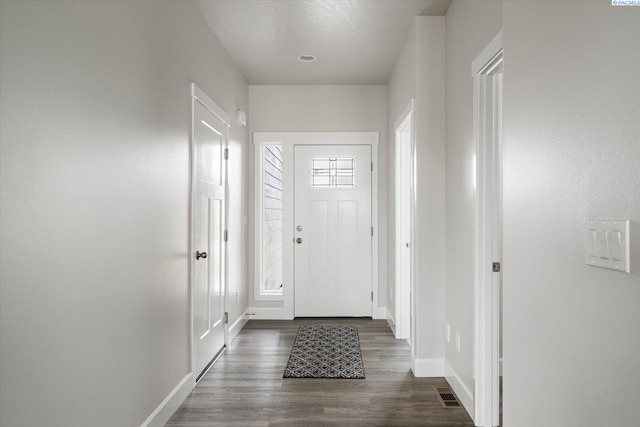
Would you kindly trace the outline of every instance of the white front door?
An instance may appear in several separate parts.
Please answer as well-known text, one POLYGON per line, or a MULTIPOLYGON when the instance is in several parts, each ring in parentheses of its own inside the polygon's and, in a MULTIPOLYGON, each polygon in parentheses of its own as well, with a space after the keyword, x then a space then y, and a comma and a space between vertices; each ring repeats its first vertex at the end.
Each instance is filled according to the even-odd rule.
POLYGON ((195 372, 198 378, 204 372, 216 355, 225 346, 225 331, 224 314, 225 310, 224 261, 225 188, 225 168, 224 151, 226 147, 226 129, 223 123, 197 100, 194 100, 194 121, 193 126, 194 154, 194 181, 193 204, 194 216, 193 245, 192 250, 194 267, 193 306, 193 326, 195 353, 195 372))
POLYGON ((371 146, 365 145, 299 145, 294 148, 295 185, 295 232, 295 317, 372 316, 372 227, 371 204, 372 197, 371 146))

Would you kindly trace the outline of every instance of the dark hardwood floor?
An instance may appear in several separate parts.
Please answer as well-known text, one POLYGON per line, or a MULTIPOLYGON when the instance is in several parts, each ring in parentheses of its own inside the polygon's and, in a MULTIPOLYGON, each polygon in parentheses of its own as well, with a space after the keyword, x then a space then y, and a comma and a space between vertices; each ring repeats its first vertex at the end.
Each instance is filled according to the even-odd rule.
POLYGON ((414 378, 410 370, 410 349, 405 341, 395 340, 385 320, 347 318, 343 319, 297 319, 293 321, 250 321, 168 422, 168 426, 417 426, 445 427, 474 426, 465 409, 444 409, 440 405, 431 387, 448 386, 444 378, 414 378), (354 325, 358 327, 366 379, 282 379, 283 374, 298 327, 309 323, 354 325))

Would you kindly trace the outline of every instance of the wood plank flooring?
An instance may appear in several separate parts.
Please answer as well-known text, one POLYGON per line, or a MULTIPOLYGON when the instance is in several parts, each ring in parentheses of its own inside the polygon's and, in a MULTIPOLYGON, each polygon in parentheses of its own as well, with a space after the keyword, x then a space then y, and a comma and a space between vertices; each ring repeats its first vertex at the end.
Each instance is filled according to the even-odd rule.
POLYGON ((431 387, 449 386, 443 378, 414 378, 410 370, 410 349, 406 342, 394 338, 386 321, 356 318, 338 319, 298 319, 291 321, 250 321, 172 417, 166 426, 393 426, 472 427, 473 423, 464 409, 445 409, 441 407, 431 387), (358 327, 366 379, 308 379, 282 378, 298 327, 303 324, 329 324, 354 325, 358 327))

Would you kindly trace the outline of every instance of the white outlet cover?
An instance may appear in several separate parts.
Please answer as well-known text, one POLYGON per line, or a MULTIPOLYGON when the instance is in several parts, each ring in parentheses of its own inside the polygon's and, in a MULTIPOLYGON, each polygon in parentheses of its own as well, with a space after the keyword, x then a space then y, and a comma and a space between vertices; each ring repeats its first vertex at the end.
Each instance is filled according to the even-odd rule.
POLYGON ((584 234, 585 238, 585 264, 596 267, 606 268, 630 273, 630 241, 629 237, 630 229, 630 220, 600 219, 592 219, 586 221, 584 234))

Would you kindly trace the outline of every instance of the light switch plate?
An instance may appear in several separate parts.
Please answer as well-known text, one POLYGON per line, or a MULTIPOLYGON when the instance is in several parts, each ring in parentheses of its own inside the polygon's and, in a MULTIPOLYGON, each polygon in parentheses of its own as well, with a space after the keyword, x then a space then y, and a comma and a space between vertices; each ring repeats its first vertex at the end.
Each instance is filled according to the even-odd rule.
POLYGON ((630 227, 630 220, 624 220, 590 219, 586 221, 585 232, 585 263, 591 266, 612 269, 630 273, 630 241, 629 237, 630 227))

